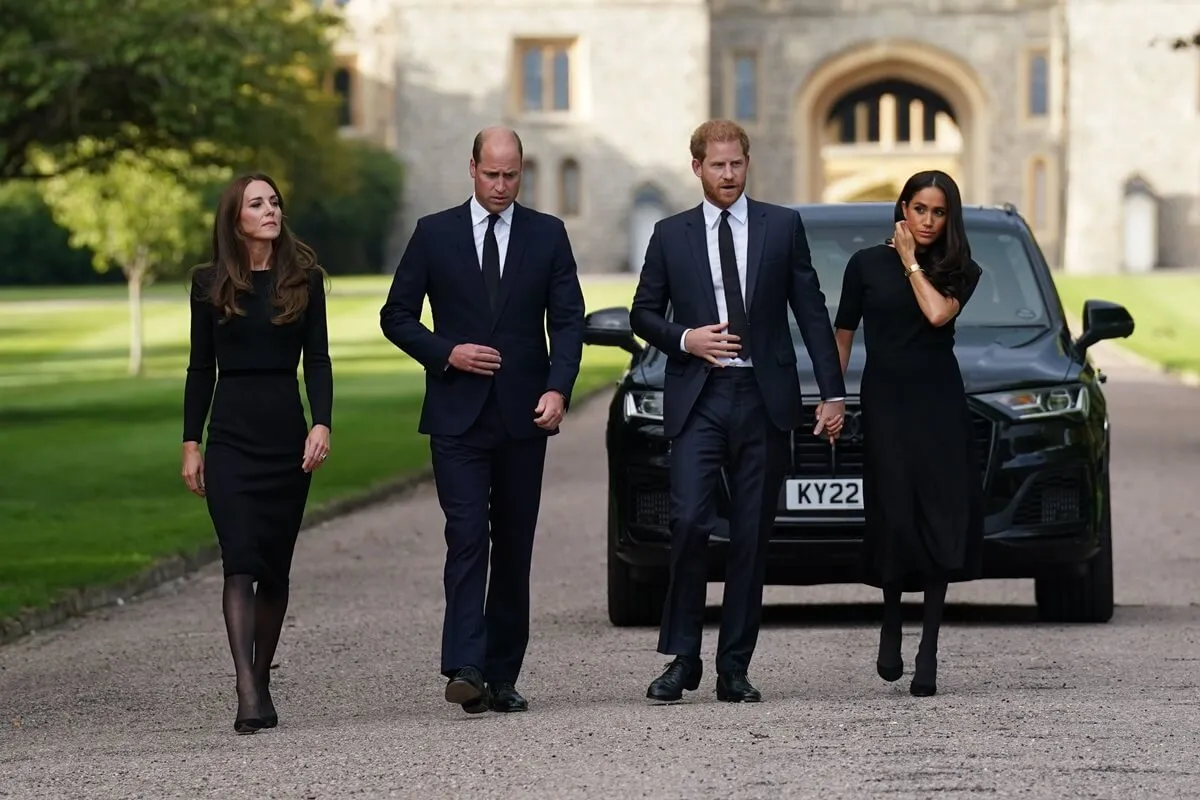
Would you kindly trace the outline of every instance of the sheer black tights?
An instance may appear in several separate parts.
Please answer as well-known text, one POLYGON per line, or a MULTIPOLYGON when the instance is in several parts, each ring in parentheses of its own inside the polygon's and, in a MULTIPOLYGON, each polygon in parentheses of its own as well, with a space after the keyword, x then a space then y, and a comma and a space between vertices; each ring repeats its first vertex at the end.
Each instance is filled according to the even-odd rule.
POLYGON ((270 669, 277 647, 287 609, 289 592, 287 584, 259 581, 256 590, 254 578, 249 575, 232 575, 225 578, 222 604, 231 653, 234 661, 238 699, 237 719, 260 720, 269 725, 277 718, 269 690, 270 669))
MULTIPOLYGON (((916 661, 916 673, 914 679, 920 685, 933 685, 936 679, 938 639, 943 616, 947 587, 945 582, 927 584, 924 589, 922 636, 916 661)), ((902 645, 902 590, 900 585, 888 585, 883 588, 884 610, 877 663, 877 671, 885 680, 894 681, 899 679, 903 673, 902 645)))

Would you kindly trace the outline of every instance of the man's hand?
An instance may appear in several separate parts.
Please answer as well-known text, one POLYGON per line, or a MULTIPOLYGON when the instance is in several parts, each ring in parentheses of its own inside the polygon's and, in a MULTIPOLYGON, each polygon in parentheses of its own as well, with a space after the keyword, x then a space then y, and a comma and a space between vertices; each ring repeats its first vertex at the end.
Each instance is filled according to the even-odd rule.
POLYGON ((452 349, 449 359, 449 364, 456 369, 465 372, 490 376, 501 367, 500 352, 490 347, 473 344, 459 344, 452 349))
POLYGON ((564 398, 557 390, 551 390, 544 393, 539 400, 538 404, 534 411, 535 415, 535 424, 546 430, 553 430, 559 427, 564 416, 564 398))
POLYGON ((722 333, 728 327, 726 322, 693 329, 686 334, 684 341, 684 348, 691 354, 707 361, 715 365, 719 365, 719 358, 736 358, 740 350, 739 337, 731 334, 722 333))
POLYGON ((824 431, 831 442, 840 435, 844 421, 844 414, 845 406, 844 401, 820 402, 816 409, 816 415, 817 421, 813 431, 814 435, 819 435, 824 431))

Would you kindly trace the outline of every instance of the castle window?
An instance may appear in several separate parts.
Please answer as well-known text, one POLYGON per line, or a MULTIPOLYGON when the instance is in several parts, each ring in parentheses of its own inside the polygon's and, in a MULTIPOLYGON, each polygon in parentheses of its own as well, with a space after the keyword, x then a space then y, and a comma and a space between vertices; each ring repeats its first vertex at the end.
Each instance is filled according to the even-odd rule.
POLYGON ((520 40, 516 44, 517 61, 516 66, 518 74, 515 83, 519 88, 519 108, 523 111, 545 111, 560 112, 569 111, 572 105, 571 70, 573 40, 543 41, 520 40))

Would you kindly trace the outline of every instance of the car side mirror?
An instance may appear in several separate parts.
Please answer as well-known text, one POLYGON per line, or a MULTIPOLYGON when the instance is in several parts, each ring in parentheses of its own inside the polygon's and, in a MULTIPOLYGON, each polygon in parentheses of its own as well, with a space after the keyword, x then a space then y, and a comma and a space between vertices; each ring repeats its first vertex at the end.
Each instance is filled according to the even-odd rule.
POLYGON ((1134 332, 1135 324, 1131 315, 1122 305, 1102 300, 1092 299, 1085 301, 1083 309, 1083 332, 1074 345, 1083 353, 1093 345, 1102 340, 1126 338, 1134 332))
POLYGON ((628 309, 623 307, 608 307, 586 314, 583 338, 585 344, 616 347, 623 349, 633 355, 637 355, 642 351, 642 347, 637 341, 630 326, 628 309))

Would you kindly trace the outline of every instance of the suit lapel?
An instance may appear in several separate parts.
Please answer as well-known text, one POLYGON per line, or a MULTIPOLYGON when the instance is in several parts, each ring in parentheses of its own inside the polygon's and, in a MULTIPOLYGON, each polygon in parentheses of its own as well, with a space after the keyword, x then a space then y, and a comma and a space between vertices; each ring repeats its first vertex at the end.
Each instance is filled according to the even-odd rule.
POLYGON ((531 220, 523 207, 514 202, 506 254, 504 259, 497 303, 492 319, 492 328, 494 328, 502 313, 509 297, 519 269, 522 263, 531 220))
POLYGON ((714 324, 719 320, 719 313, 715 296, 715 288, 713 284, 706 232, 706 224, 702 205, 696 207, 687 222, 688 238, 692 251, 693 259, 700 281, 699 286, 706 299, 714 324))
POLYGON ((748 319, 754 303, 758 274, 764 247, 767 223, 765 209, 761 208, 758 203, 747 198, 748 243, 747 250, 747 272, 745 304, 748 319))

